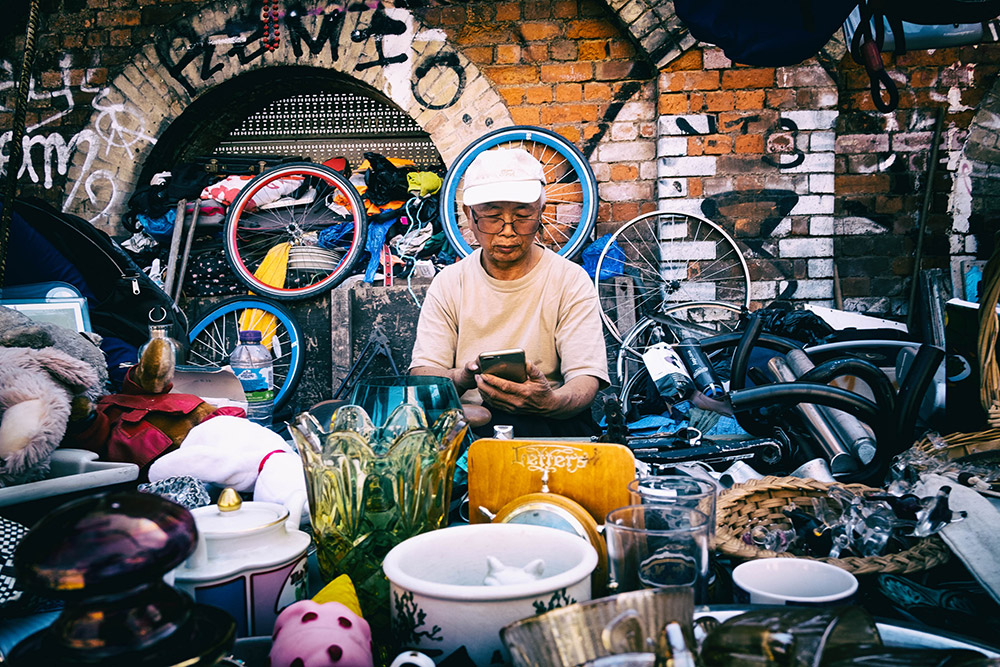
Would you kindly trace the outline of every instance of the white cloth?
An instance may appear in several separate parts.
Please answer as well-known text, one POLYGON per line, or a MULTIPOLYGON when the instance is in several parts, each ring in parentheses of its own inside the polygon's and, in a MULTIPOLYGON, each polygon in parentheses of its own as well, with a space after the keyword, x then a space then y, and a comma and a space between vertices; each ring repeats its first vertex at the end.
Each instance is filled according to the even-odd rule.
POLYGON ((963 520, 949 524, 940 531, 941 538, 962 561, 977 580, 996 602, 1000 602, 1000 570, 995 559, 1000 552, 1000 513, 991 502, 973 489, 962 486, 952 479, 936 474, 923 475, 914 492, 921 496, 934 496, 942 486, 950 486, 949 507, 952 511, 967 511, 967 517, 963 520))
POLYGON ((303 467, 300 457, 283 438, 266 428, 244 418, 229 416, 217 416, 193 427, 179 448, 155 460, 149 470, 150 482, 182 475, 190 475, 203 481, 243 492, 253 490, 253 500, 283 504, 289 511, 289 524, 297 527, 306 498, 306 491, 303 467))

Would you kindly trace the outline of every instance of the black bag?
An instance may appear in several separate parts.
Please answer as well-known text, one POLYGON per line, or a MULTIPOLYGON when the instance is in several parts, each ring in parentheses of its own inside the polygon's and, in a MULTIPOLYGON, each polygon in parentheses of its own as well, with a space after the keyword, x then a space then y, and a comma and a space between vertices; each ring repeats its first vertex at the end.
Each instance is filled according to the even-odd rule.
POLYGON ((816 55, 842 25, 859 0, 799 0, 747 2, 743 0, 674 0, 674 8, 677 16, 697 40, 719 46, 734 63, 761 66, 784 66, 797 64, 816 55))
POLYGON ((42 200, 32 199, 15 199, 14 209, 33 229, 46 238, 81 274, 95 297, 94 302, 88 303, 92 327, 99 335, 118 338, 135 347, 141 346, 149 337, 148 325, 154 320, 172 326, 172 335, 179 340, 186 340, 188 327, 187 317, 157 284, 143 272, 126 251, 105 233, 81 218, 57 210, 42 200))
POLYGON ((363 155, 369 164, 369 168, 365 173, 365 181, 367 188, 365 195, 374 205, 382 206, 393 201, 407 201, 410 197, 408 189, 407 173, 416 170, 412 167, 396 167, 385 157, 376 153, 367 152, 363 155))

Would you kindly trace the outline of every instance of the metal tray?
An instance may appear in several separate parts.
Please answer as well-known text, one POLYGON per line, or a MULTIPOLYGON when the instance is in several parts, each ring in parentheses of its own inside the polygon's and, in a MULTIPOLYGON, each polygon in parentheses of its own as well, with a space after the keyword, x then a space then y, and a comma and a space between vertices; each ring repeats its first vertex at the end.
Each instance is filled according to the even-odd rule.
POLYGON ((50 477, 44 480, 0 488, 0 506, 6 506, 78 491, 128 482, 138 478, 139 468, 136 464, 98 461, 98 454, 87 450, 71 449, 58 449, 53 452, 50 468, 50 477))

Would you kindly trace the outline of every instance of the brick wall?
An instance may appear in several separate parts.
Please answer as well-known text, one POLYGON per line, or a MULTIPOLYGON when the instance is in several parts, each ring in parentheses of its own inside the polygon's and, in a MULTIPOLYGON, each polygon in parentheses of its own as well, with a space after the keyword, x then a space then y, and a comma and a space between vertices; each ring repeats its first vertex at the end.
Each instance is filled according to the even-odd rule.
POLYGON ((591 0, 554 0, 550 2, 473 2, 415 10, 425 24, 442 27, 454 45, 486 74, 505 101, 514 123, 546 127, 574 142, 589 159, 597 179, 602 203, 599 213, 602 230, 623 223, 639 213, 654 207, 655 169, 655 74, 607 5, 591 0))
MULTIPOLYGON (((864 71, 835 48, 794 67, 761 68, 732 65, 718 49, 695 46, 665 3, 654 0, 578 0, 433 2, 300 4, 286 17, 281 47, 274 54, 261 52, 253 2, 144 0, 44 0, 43 20, 28 114, 30 157, 21 176, 22 188, 113 230, 146 160, 182 145, 183 137, 168 132, 210 112, 195 104, 250 71, 266 74, 274 66, 338 72, 384 93, 428 130, 447 162, 482 131, 514 123, 539 125, 557 131, 576 143, 593 165, 600 191, 599 232, 607 231, 657 206, 708 214, 736 235, 749 256, 757 303, 779 297, 830 303, 837 273, 847 308, 900 315, 905 304, 936 109, 947 110, 924 247, 926 266, 956 267, 960 260, 988 255, 1000 210, 1000 149, 996 141, 1000 102, 995 83, 1000 57, 996 43, 887 57, 887 67, 901 88, 900 109, 888 116, 873 110, 864 71), (381 11, 405 28, 402 34, 369 35, 374 14, 381 11), (423 106, 413 90, 442 97, 441 109, 423 106), (464 87, 456 89, 449 74, 464 73, 464 87), (404 58, 392 65, 385 56, 404 58)), ((17 12, 0 34, 0 130, 10 126, 14 84, 23 45, 23 17, 17 12)), ((0 165, 6 166, 8 135, 0 135, 0 165)))

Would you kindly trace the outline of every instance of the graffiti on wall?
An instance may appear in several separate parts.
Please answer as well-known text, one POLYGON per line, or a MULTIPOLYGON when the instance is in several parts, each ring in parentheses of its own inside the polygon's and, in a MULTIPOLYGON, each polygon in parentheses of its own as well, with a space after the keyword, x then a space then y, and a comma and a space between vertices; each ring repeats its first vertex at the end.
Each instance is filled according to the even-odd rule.
MULTIPOLYGON (((389 88, 386 92, 400 107, 407 108, 414 97, 425 109, 440 110, 455 105, 464 91, 466 74, 455 51, 441 51, 425 54, 414 63, 411 55, 414 40, 445 42, 445 34, 438 30, 425 30, 416 35, 412 14, 405 9, 384 7, 381 3, 350 2, 309 9, 300 4, 291 4, 278 14, 282 37, 295 59, 317 57, 327 51, 331 62, 339 62, 345 33, 353 43, 371 43, 375 58, 358 59, 349 69, 360 73, 373 68, 380 68, 389 88), (451 82, 442 86, 442 80, 451 82)), ((199 85, 225 70, 229 61, 235 60, 242 66, 256 61, 269 52, 264 43, 265 29, 251 7, 246 13, 229 19, 221 33, 209 35, 188 34, 157 44, 157 54, 164 69, 190 95, 195 96, 199 85)))
MULTIPOLYGON (((94 222, 106 216, 118 196, 118 185, 112 173, 105 169, 94 169, 94 163, 100 154, 108 155, 113 149, 121 149, 130 159, 136 156, 142 143, 155 143, 155 138, 147 133, 143 116, 132 105, 110 101, 108 89, 92 85, 87 75, 79 84, 72 84, 71 59, 67 54, 60 62, 61 86, 54 90, 37 91, 34 76, 29 83, 28 102, 46 100, 56 106, 55 110, 26 128, 22 143, 24 158, 17 175, 49 189, 55 185, 55 175, 66 176, 74 152, 81 150, 86 152, 80 175, 74 180, 61 208, 67 211, 78 198, 83 197, 100 210, 90 221, 94 222), (88 104, 97 113, 92 126, 81 130, 68 139, 56 131, 47 132, 61 118, 82 104, 88 104)), ((0 135, 0 173, 5 173, 9 165, 12 130, 0 135)), ((0 92, 13 88, 15 79, 12 64, 3 60, 0 64, 5 79, 0 82, 0 92)))

